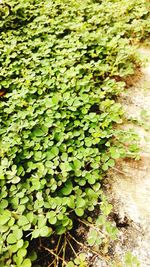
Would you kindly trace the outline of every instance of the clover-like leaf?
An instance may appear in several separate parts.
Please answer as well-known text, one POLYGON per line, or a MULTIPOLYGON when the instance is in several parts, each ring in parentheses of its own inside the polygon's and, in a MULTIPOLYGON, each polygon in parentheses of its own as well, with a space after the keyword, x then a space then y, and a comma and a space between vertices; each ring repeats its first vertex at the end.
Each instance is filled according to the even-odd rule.
POLYGON ((28 258, 24 260, 21 265, 23 267, 31 267, 32 265, 31 260, 28 258))
POLYGON ((42 226, 44 227, 40 228, 40 236, 45 237, 49 236, 52 232, 52 229, 47 226, 42 226))
POLYGON ((76 215, 80 217, 82 217, 84 214, 84 209, 82 208, 76 208, 75 211, 76 215))
POLYGON ((63 162, 65 163, 60 163, 60 169, 64 172, 68 172, 72 170, 71 166, 70 166, 69 162, 63 162))
POLYGON ((12 244, 16 243, 17 239, 15 235, 12 233, 10 233, 7 238, 7 242, 10 244, 12 244))
POLYGON ((18 221, 18 225, 21 226, 27 225, 29 222, 29 221, 26 216, 22 215, 22 217, 21 215, 18 221))
MULTIPOLYGON (((116 159, 127 156, 138 158, 137 135, 132 132, 122 131, 116 125, 122 123, 122 112, 121 104, 116 103, 117 96, 124 90, 126 78, 133 74, 137 64, 134 50, 131 44, 144 39, 149 33, 149 10, 147 1, 141 0, 125 1, 114 1, 110 0, 104 1, 89 0, 79 1, 73 0, 65 1, 22 1, 13 0, 9 1, 0 1, 1 14, 0 19, 0 26, 2 39, 1 46, 0 112, 0 156, 1 160, 0 169, 0 234, 1 265, 31 267, 31 258, 26 252, 31 238, 47 237, 52 234, 51 224, 55 234, 61 235, 72 228, 74 216, 82 217, 85 211, 92 212, 100 200, 101 217, 96 220, 96 225, 105 231, 109 238, 115 239, 115 229, 106 221, 111 209, 110 205, 103 199, 101 183, 108 169, 114 167, 116 159)), ((98 246, 102 240, 99 235, 91 233, 89 244, 98 246)), ((72 266, 77 265, 86 265, 85 258, 78 255, 75 260, 67 264, 72 266)), ((148 117, 145 111, 141 113, 143 120, 148 117)))
POLYGON ((64 185, 64 186, 61 190, 62 194, 66 196, 71 194, 69 193, 71 193, 73 189, 73 185, 71 181, 67 181, 64 185))

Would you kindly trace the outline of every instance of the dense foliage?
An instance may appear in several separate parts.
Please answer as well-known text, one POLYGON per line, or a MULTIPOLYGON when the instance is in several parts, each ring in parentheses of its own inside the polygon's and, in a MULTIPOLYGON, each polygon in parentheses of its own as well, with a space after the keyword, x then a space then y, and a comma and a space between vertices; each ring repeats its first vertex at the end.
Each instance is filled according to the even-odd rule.
POLYGON ((131 43, 146 36, 149 31, 148 1, 140 0, 86 0, 82 1, 74 0, 7 0, 0 3, 0 26, 1 30, 0 45, 0 60, 1 64, 0 79, 0 137, 0 154, 1 158, 0 175, 1 192, 0 197, 0 227, 1 231, 0 242, 1 255, 0 266, 15 266, 30 267, 32 257, 26 253, 30 238, 47 237, 54 232, 61 234, 72 228, 74 216, 83 216, 86 210, 92 211, 97 204, 101 191, 101 180, 103 172, 114 165, 114 159, 125 155, 125 149, 119 149, 111 144, 115 134, 113 127, 114 123, 120 123, 122 112, 120 105, 115 102, 115 97, 126 85, 120 79, 133 73, 135 59, 131 43))

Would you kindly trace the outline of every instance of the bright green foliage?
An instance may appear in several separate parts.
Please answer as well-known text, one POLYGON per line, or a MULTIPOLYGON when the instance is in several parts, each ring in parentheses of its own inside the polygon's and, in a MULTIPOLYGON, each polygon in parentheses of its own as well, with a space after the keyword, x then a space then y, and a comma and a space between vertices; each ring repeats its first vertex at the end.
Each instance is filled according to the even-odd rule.
POLYGON ((113 124, 121 122, 122 111, 120 106, 114 99, 124 87, 124 82, 119 81, 121 77, 125 77, 134 72, 134 52, 130 44, 133 38, 137 39, 144 38, 149 32, 149 20, 147 3, 143 0, 106 0, 102 1, 90 0, 18 0, 3 0, 0 6, 0 26, 1 30, 0 49, 0 60, 1 64, 0 79, 1 100, 0 105, 0 154, 1 158, 0 175, 0 184, 1 188, 0 199, 0 224, 1 234, 0 238, 1 260, 0 266, 18 266, 31 267, 33 258, 27 255, 28 238, 47 237, 54 231, 59 234, 63 234, 66 230, 73 228, 72 215, 83 216, 86 210, 92 211, 97 203, 100 195, 100 181, 104 172, 115 164, 115 160, 122 153, 115 148, 111 149, 111 140, 114 136, 113 124))
POLYGON ((132 267, 139 267, 140 266, 140 262, 139 264, 137 257, 133 255, 129 252, 128 251, 125 255, 125 266, 132 267))
POLYGON ((109 246, 110 242, 111 241, 117 239, 118 231, 117 227, 114 226, 108 219, 108 214, 109 216, 112 209, 112 205, 108 203, 107 199, 106 199, 105 195, 101 194, 101 203, 100 207, 102 214, 99 215, 95 222, 93 221, 91 217, 88 217, 88 221, 90 222, 90 230, 88 233, 87 238, 87 242, 89 246, 97 248, 98 252, 101 244, 102 245, 109 246))
POLYGON ((66 267, 78 267, 76 266, 81 267, 87 267, 88 265, 87 261, 86 260, 86 254, 85 253, 81 253, 73 260, 75 261, 69 261, 66 267))
POLYGON ((139 267, 141 266, 136 256, 132 255, 131 252, 126 252, 124 256, 124 260, 123 258, 122 262, 113 262, 111 266, 112 267, 139 267))

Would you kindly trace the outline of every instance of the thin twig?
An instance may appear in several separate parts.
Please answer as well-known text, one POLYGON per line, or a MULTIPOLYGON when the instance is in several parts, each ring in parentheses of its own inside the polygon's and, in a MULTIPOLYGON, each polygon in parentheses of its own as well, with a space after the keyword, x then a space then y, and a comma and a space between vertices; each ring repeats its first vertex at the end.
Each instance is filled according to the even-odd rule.
POLYGON ((104 259, 105 257, 106 262, 109 263, 107 258, 103 255, 99 253, 94 250, 83 244, 77 240, 70 234, 68 232, 69 237, 74 240, 77 244, 81 246, 86 250, 87 250, 98 256, 99 258, 104 259))
MULTIPOLYGON (((53 265, 56 261, 56 257, 48 266, 49 267, 53 265)), ((56 254, 59 256, 63 248, 63 245, 62 245, 58 253, 56 254)))
POLYGON ((124 172, 115 167, 112 167, 110 168, 120 173, 121 174, 126 175, 130 175, 126 172, 124 172))
POLYGON ((76 257, 78 256, 71 243, 68 238, 67 241, 71 248, 73 252, 76 257))
POLYGON ((78 221, 84 224, 89 227, 91 227, 95 229, 99 232, 100 232, 100 233, 104 238, 105 236, 105 234, 97 227, 95 225, 85 221, 78 218, 77 219, 78 221))
POLYGON ((55 249, 55 250, 57 254, 58 250, 61 239, 62 236, 60 235, 59 239, 57 243, 57 245, 55 249))
POLYGON ((57 255, 59 254, 54 253, 53 250, 49 249, 50 248, 44 247, 42 244, 42 248, 43 248, 47 251, 54 256, 56 257, 54 258, 59 258, 63 263, 63 264, 67 265, 67 262, 61 257, 57 255))
POLYGON ((66 239, 66 235, 65 233, 65 237, 63 249, 63 260, 62 267, 64 266, 65 259, 66 249, 66 242, 67 244, 66 239))
POLYGON ((128 172, 121 171, 120 169, 113 167, 111 167, 112 169, 123 175, 127 177, 133 178, 133 176, 128 172))

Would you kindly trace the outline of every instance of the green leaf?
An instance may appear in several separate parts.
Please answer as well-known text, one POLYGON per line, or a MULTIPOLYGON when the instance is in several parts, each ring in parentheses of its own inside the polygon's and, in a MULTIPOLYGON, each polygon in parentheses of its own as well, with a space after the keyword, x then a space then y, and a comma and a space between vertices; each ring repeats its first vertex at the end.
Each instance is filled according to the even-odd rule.
POLYGON ((59 149, 57 147, 53 147, 52 149, 47 151, 46 153, 47 157, 47 160, 50 160, 56 157, 59 153, 59 149))
POLYGON ((58 94, 52 97, 52 103, 55 105, 57 105, 59 101, 59 95, 58 94))
MULTIPOLYGON (((0 209, 5 209, 8 205, 8 201, 6 199, 2 199, 0 203, 0 209)), ((0 225, 1 223, 1 218, 0 220, 0 225)), ((0 216, 1 216, 1 215, 0 214, 0 216)))
POLYGON ((20 226, 23 226, 29 223, 28 219, 27 218, 27 217, 22 215, 22 217, 21 215, 18 221, 18 225, 20 226))
POLYGON ((75 198, 72 194, 69 198, 68 205, 70 208, 74 209, 75 207, 75 198))
POLYGON ((90 173, 85 177, 88 179, 88 183, 93 185, 94 184, 96 179, 93 174, 90 174, 90 173))
POLYGON ((21 240, 18 240, 16 245, 18 249, 22 247, 24 243, 23 239, 19 239, 21 240))
POLYGON ((0 215, 0 225, 4 225, 5 224, 9 221, 10 217, 10 216, 3 214, 5 215, 0 215))
POLYGON ((20 240, 22 238, 23 234, 23 233, 21 229, 15 229, 17 230, 13 230, 13 235, 15 236, 16 240, 20 240))
POLYGON ((36 238, 40 236, 40 229, 36 229, 34 230, 33 230, 32 234, 32 238, 36 238))
POLYGON ((40 151, 38 151, 34 153, 34 158, 36 161, 40 161, 42 158, 42 152, 40 151))
POLYGON ((20 248, 17 253, 18 256, 24 258, 26 256, 27 252, 28 251, 24 248, 20 248))
POLYGON ((55 225, 57 221, 56 215, 55 217, 52 217, 48 219, 49 223, 53 225, 55 225))
POLYGON ((112 159, 110 159, 107 163, 109 167, 114 167, 115 165, 115 161, 112 159))
POLYGON ((13 244, 15 245, 12 245, 9 247, 9 251, 12 253, 16 253, 18 251, 18 247, 17 244, 13 244))
POLYGON ((65 233, 66 232, 66 228, 63 226, 58 226, 56 229, 56 233, 59 235, 61 235, 65 233))
POLYGON ((45 237, 49 236, 52 232, 52 229, 47 226, 42 226, 44 227, 40 228, 40 235, 41 237, 45 237))
MULTIPOLYGON (((59 220, 62 220, 64 216, 64 215, 61 211, 57 216, 58 221, 59 220)), ((55 220, 55 222, 54 225, 56 222, 55 220)), ((50 221, 49 220, 49 222, 50 222, 50 221)))
POLYGON ((81 169, 82 165, 81 161, 80 161, 77 159, 76 158, 73 162, 75 171, 77 168, 77 170, 81 169))
POLYGON ((10 244, 12 244, 16 243, 17 239, 15 235, 11 233, 10 233, 7 238, 7 242, 10 244))
POLYGON ((79 258, 81 261, 85 261, 87 256, 86 253, 81 253, 79 254, 79 258))
POLYGON ((31 267, 32 265, 31 260, 30 259, 26 259, 22 262, 21 267, 31 267))
POLYGON ((45 134, 42 130, 41 128, 36 128, 33 132, 34 135, 38 137, 44 136, 45 134))
POLYGON ((80 217, 82 217, 84 214, 84 209, 80 208, 76 208, 75 211, 76 215, 80 217))
POLYGON ((109 215, 112 209, 112 205, 108 203, 104 204, 103 203, 102 201, 101 208, 102 212, 107 216, 109 215))
POLYGON ((73 262, 74 261, 69 261, 66 266, 67 267, 74 267, 75 266, 73 262))
POLYGON ((29 212, 26 216, 26 217, 30 223, 32 223, 34 219, 34 217, 33 212, 29 212))
POLYGON ((98 237, 98 233, 97 230, 93 229, 91 229, 88 235, 87 240, 87 241, 90 246, 93 246, 95 243, 98 237))
POLYGON ((81 208, 85 206, 86 205, 86 201, 81 197, 78 197, 76 201, 76 206, 77 208, 81 208))
POLYGON ((67 181, 61 191, 63 195, 68 196, 66 195, 70 195, 73 189, 73 185, 71 181, 67 181))
POLYGON ((28 256, 31 261, 35 261, 37 258, 37 253, 35 251, 31 251, 28 256))
POLYGON ((15 223, 15 218, 13 217, 12 216, 8 223, 9 228, 10 227, 14 225, 15 223))
POLYGON ((21 166, 19 166, 17 172, 17 174, 19 177, 22 173, 23 175, 24 170, 25 169, 21 166))
POLYGON ((64 172, 68 172, 72 170, 71 166, 70 166, 69 162, 64 162, 66 163, 61 163, 60 165, 60 169, 64 172))
POLYGON ((80 181, 78 182, 80 186, 85 186, 86 182, 86 180, 84 179, 80 179, 82 180, 78 180, 80 181))
POLYGON ((47 218, 46 220, 45 216, 41 216, 41 218, 39 215, 38 222, 38 227, 39 229, 46 225, 46 224, 47 218))
POLYGON ((2 234, 8 231, 9 227, 8 225, 4 225, 2 226, 1 227, 1 234, 2 234))
POLYGON ((12 179, 12 184, 16 184, 19 183, 20 179, 21 181, 20 177, 16 176, 12 179))
POLYGON ((103 171, 107 171, 108 169, 109 168, 107 163, 106 163, 102 165, 102 169, 103 171))
POLYGON ((116 159, 120 158, 120 153, 118 149, 116 148, 112 148, 114 147, 110 148, 111 157, 114 159, 116 159))

